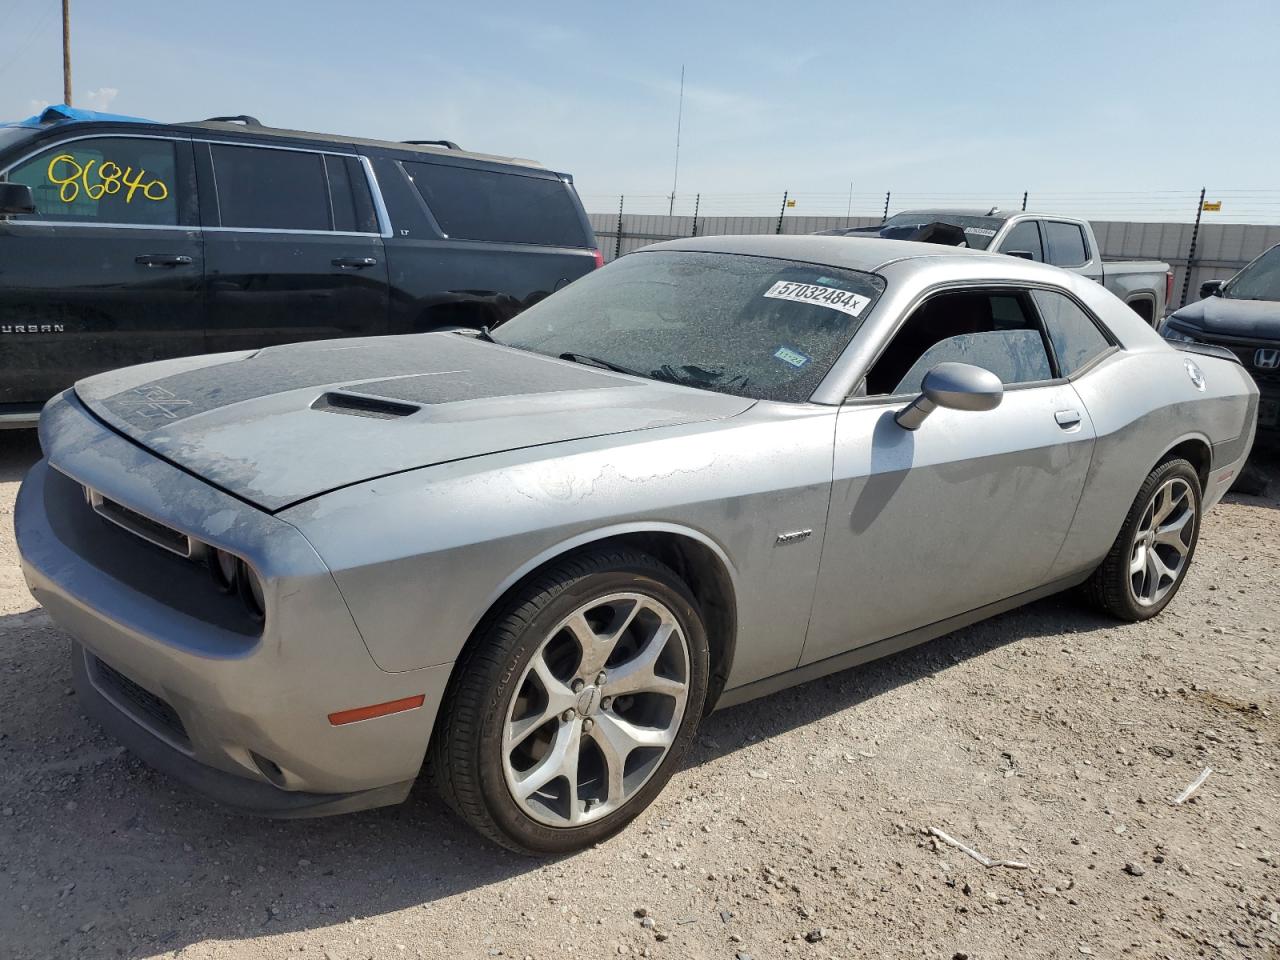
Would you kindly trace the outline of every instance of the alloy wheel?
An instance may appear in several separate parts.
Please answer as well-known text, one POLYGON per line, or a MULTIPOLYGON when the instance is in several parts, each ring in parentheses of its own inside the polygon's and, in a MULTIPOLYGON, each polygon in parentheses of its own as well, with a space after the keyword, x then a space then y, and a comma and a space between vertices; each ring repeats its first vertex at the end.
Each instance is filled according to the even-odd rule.
POLYGON ((657 771, 675 741, 685 714, 690 678, 689 647, 678 619, 664 603, 640 593, 615 593, 586 602, 557 625, 539 645, 514 691, 503 730, 503 765, 507 786, 518 807, 536 821, 554 827, 574 827, 600 818, 622 807, 657 771))
POLYGON ((1189 483, 1179 476, 1168 480, 1155 491, 1144 512, 1135 532, 1128 569, 1131 588, 1135 599, 1140 605, 1149 606, 1159 603, 1175 587, 1187 564, 1194 541, 1196 510, 1195 497, 1189 483))

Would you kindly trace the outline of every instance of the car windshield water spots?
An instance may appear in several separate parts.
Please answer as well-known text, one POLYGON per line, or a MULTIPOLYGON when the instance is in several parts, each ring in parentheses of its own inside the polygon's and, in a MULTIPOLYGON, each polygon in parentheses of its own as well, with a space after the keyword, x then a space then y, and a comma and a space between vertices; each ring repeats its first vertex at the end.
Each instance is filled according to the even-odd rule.
POLYGON ((582 279, 499 327, 494 336, 501 342, 552 356, 575 354, 596 358, 655 378, 750 398, 795 402, 805 401, 866 319, 884 288, 883 279, 867 273, 762 257, 704 253, 656 251, 636 253, 582 279))
POLYGON ((1269 250, 1240 272, 1225 288, 1224 296, 1231 299, 1239 299, 1280 301, 1280 245, 1269 250))

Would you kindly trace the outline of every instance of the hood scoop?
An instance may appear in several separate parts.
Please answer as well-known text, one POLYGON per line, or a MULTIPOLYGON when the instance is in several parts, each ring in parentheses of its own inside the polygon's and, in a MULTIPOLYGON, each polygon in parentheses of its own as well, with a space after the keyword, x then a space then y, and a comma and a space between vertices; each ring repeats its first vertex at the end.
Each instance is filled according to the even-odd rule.
POLYGON ((409 416, 419 411, 422 407, 385 399, 338 392, 327 392, 311 404, 311 409, 330 413, 386 420, 393 420, 409 416))

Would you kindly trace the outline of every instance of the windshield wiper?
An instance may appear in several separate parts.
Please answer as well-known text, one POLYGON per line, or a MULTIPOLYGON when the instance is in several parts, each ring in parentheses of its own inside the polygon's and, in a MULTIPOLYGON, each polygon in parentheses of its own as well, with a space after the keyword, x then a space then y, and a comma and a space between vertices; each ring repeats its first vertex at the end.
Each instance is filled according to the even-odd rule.
POLYGON ((559 359, 583 364, 597 366, 612 371, 636 376, 647 377, 647 375, 633 369, 622 366, 601 358, 574 352, 564 352, 559 354, 559 359))
POLYGON ((479 338, 492 343, 497 343, 499 342, 492 336, 489 325, 482 325, 479 329, 479 338))

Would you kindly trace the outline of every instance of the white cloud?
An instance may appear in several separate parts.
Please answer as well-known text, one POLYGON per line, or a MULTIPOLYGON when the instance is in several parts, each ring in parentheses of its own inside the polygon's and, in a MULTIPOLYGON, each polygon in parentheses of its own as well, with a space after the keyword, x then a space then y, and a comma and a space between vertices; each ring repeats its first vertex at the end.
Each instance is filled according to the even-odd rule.
POLYGON ((103 87, 98 89, 88 91, 85 97, 85 104, 87 108, 95 111, 106 112, 119 93, 118 88, 103 87))

